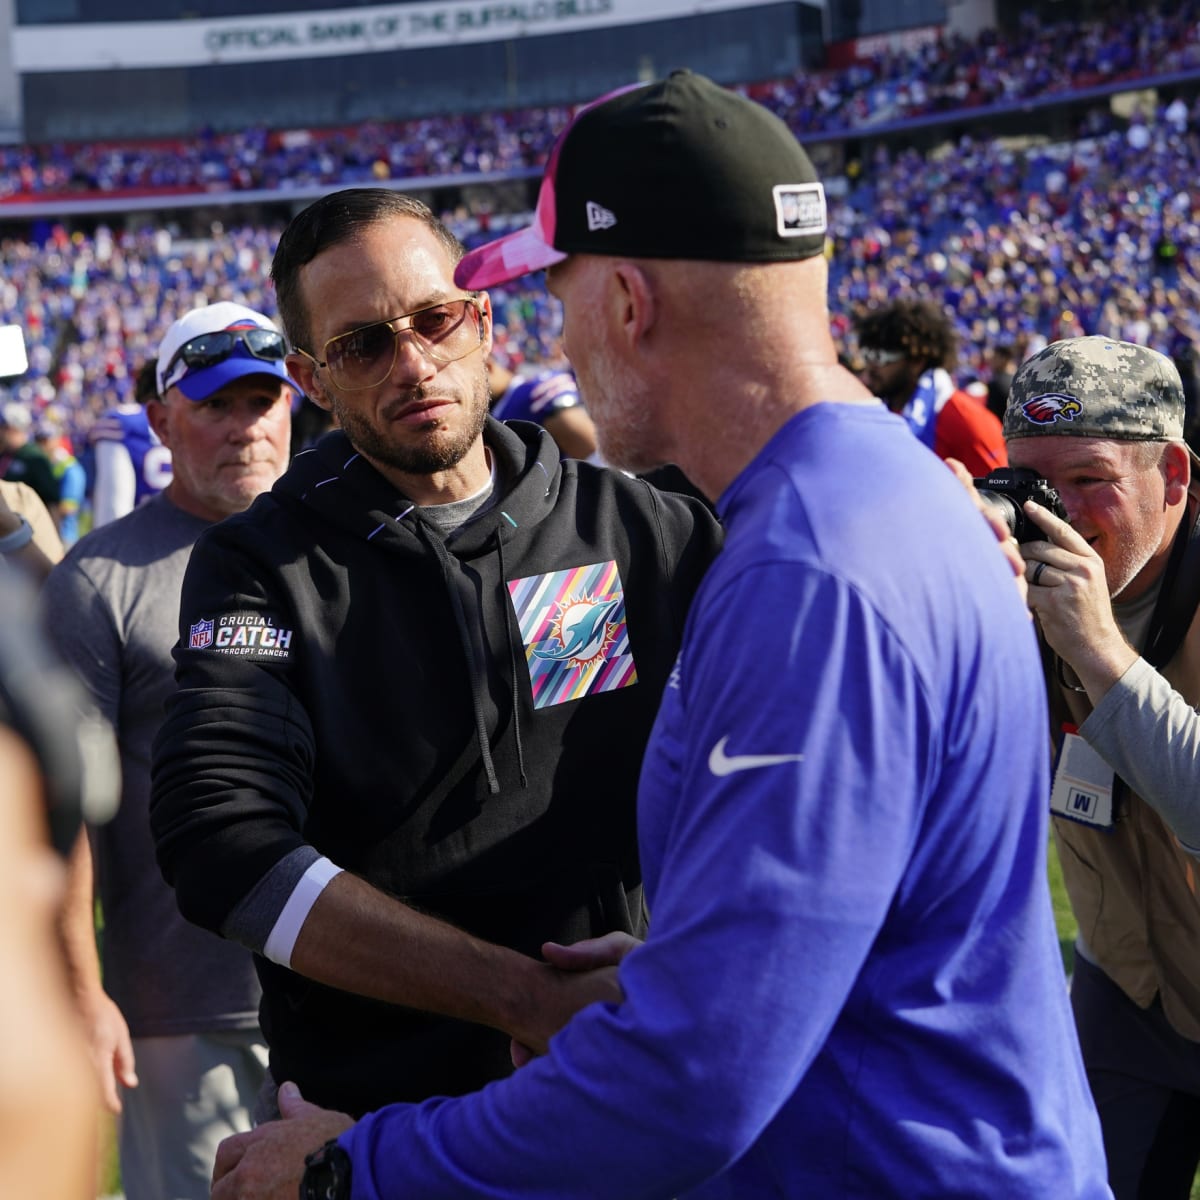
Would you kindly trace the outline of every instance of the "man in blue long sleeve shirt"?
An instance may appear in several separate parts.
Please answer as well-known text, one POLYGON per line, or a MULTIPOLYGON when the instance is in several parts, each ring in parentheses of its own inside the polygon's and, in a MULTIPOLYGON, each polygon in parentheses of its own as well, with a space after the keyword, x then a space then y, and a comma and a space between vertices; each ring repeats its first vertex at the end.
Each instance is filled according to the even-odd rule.
MULTIPOLYGON (((559 142, 547 168, 534 226, 464 258, 455 280, 473 290, 542 266, 564 305, 564 337, 607 460, 634 472, 673 461, 719 506, 728 542, 701 585, 644 761, 639 792, 639 842, 652 920, 648 941, 621 959, 622 1002, 587 1005, 525 1069, 470 1096, 385 1108, 355 1123, 284 1096, 285 1121, 225 1144, 213 1198, 294 1196, 301 1156, 335 1133, 304 1170, 300 1195, 361 1199, 622 1197, 1108 1197, 1101 1145, 1072 1027, 1045 882, 1046 811, 1045 702, 1034 636, 993 539, 960 484, 837 363, 825 309, 825 194, 809 162, 784 125, 758 106, 685 71, 614 95, 583 111, 559 142)), ((603 944, 579 951, 580 965, 628 950, 603 944)))

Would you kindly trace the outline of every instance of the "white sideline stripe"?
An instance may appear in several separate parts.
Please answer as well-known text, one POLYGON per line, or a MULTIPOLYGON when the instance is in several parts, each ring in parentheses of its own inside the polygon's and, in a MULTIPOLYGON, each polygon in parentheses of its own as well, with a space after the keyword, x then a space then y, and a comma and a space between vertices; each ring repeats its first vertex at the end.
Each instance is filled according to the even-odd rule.
POLYGON ((266 958, 290 969, 290 959, 301 928, 316 900, 327 885, 342 869, 322 856, 310 866, 298 882, 285 904, 265 943, 263 953, 266 958))

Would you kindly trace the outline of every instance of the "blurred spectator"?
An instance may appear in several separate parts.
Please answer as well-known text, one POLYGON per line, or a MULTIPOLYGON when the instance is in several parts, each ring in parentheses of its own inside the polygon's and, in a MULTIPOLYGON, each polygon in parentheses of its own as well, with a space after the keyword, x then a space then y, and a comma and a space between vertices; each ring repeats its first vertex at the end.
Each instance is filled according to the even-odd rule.
POLYGON ((84 469, 65 442, 62 427, 56 419, 43 416, 34 427, 34 441, 50 460, 58 486, 58 500, 51 510, 64 546, 68 548, 76 542, 80 534, 79 522, 86 492, 86 477, 84 469))
POLYGON ((18 569, 34 583, 40 583, 63 555, 63 545, 51 513, 35 492, 26 484, 0 480, 0 573, 10 567, 18 569))
POLYGON ((172 477, 171 452, 161 442, 151 427, 145 407, 146 403, 157 398, 155 363, 152 359, 142 364, 137 373, 134 398, 109 409, 92 427, 90 435, 95 451, 95 481, 93 489, 93 527, 98 528, 129 513, 137 506, 169 485, 172 477))
POLYGON ((956 387, 949 372, 956 367, 957 339, 949 316, 931 301, 900 299, 859 319, 857 326, 862 381, 893 411, 901 415, 919 439, 942 458, 956 458, 977 478, 1007 463, 1000 421, 979 400, 956 387))
POLYGON ((986 386, 986 403, 988 410, 1002 420, 1006 405, 1009 391, 1015 371, 1019 364, 1013 344, 1009 342, 1002 342, 991 348, 988 365, 990 378, 986 386))
POLYGON ((491 414, 499 420, 527 420, 543 426, 555 440, 565 457, 591 460, 596 454, 597 446, 594 426, 580 399, 575 377, 569 369, 547 369, 528 364, 514 372, 494 354, 488 358, 487 366, 491 397, 491 414))
POLYGON ((52 512, 58 501, 59 488, 49 456, 31 438, 32 417, 28 409, 19 403, 9 401, 0 410, 0 478, 10 482, 25 483, 34 490, 42 501, 52 512))

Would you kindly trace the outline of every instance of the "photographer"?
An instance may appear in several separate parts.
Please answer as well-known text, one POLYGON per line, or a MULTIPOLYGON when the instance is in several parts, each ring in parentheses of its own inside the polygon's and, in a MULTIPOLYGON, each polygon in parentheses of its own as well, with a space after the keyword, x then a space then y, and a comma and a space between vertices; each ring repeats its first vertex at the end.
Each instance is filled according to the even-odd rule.
POLYGON ((1200 1153, 1200 906, 1196 893, 1196 857, 1200 852, 1200 807, 1194 802, 1200 754, 1200 644, 1200 483, 1192 479, 1194 458, 1183 441, 1184 399, 1178 373, 1169 359, 1144 347, 1095 336, 1055 342, 1022 365, 1015 376, 1003 423, 1011 465, 1034 470, 1059 492, 1070 524, 1033 502, 1023 509, 1045 536, 1021 546, 1028 565, 1029 601, 1043 636, 1057 764, 1050 799, 1065 879, 1079 928, 1071 996, 1083 1052, 1104 1132, 1111 1185, 1118 1200, 1188 1198, 1200 1153))

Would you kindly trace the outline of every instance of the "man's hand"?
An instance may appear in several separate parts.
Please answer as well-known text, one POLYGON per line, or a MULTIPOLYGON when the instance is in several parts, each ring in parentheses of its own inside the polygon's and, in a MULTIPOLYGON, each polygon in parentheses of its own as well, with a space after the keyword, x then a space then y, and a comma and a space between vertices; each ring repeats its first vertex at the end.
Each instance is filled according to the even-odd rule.
POLYGON ((1070 525, 1036 502, 1029 501, 1024 504, 1025 515, 1046 534, 1048 540, 1028 542, 1022 547, 1029 581, 1029 606, 1036 616, 1047 644, 1075 673, 1094 705, 1139 657, 1122 635, 1113 614, 1104 563, 1096 552, 1070 525))
POLYGON ((617 976, 616 967, 629 952, 641 944, 637 939, 626 933, 615 931, 598 938, 588 939, 569 945, 547 942, 542 945, 543 957, 554 971, 563 975, 557 988, 558 1004, 552 1011, 553 1028, 543 1025, 537 1042, 512 1039, 510 1053, 514 1066, 519 1068, 544 1051, 551 1036, 566 1024, 575 1013, 587 1005, 596 1001, 618 1003, 624 999, 617 976))
POLYGON ((627 933, 619 931, 613 931, 600 937, 582 940, 569 945, 547 942, 542 945, 543 958, 559 970, 576 972, 587 971, 609 966, 617 967, 628 953, 642 944, 640 940, 627 933))
POLYGON ((295 1200, 303 1173, 305 1156, 352 1126, 355 1122, 346 1114, 321 1108, 304 1100, 294 1083, 286 1082, 279 1088, 278 1099, 282 1119, 264 1124, 249 1132, 234 1135, 221 1142, 217 1153, 213 1177, 212 1200, 295 1200))
POLYGON ((138 1086, 133 1049, 127 1024, 119 1008, 104 989, 96 949, 92 850, 86 830, 80 829, 69 859, 66 887, 58 916, 63 956, 94 1072, 105 1107, 114 1115, 122 1111, 119 1085, 129 1088, 138 1086))
POLYGON ((967 490, 973 502, 995 533, 1003 554, 1008 560, 1014 575, 1018 592, 1024 604, 1028 599, 1028 588, 1025 573, 1025 563, 1016 540, 1011 535, 1007 525, 983 500, 974 485, 973 478, 961 461, 948 457, 944 462, 967 490))
POLYGON ((79 1005, 90 1055, 105 1106, 112 1114, 119 1114, 122 1110, 119 1087, 134 1088, 138 1086, 133 1048, 127 1024, 117 1005, 102 989, 96 989, 85 999, 80 1000, 79 1005))

